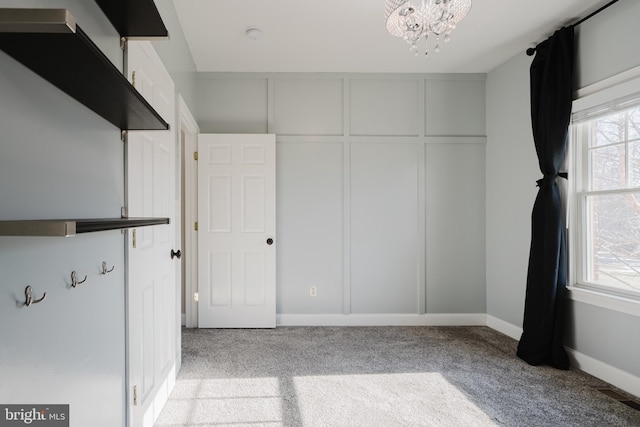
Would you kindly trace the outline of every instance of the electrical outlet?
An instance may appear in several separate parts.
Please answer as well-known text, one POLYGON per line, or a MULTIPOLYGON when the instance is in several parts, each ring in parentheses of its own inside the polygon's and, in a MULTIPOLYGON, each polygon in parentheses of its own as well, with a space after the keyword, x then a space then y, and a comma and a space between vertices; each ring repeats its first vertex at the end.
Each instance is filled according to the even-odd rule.
POLYGON ((309 289, 309 293, 310 297, 316 297, 317 295, 317 287, 315 286, 311 286, 309 289))

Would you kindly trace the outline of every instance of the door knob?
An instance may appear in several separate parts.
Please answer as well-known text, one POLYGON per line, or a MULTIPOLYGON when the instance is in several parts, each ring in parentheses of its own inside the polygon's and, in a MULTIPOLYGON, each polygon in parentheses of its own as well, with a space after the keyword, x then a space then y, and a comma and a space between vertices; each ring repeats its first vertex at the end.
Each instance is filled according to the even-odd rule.
POLYGON ((177 252, 172 249, 171 252, 171 259, 175 259, 173 258, 176 257, 179 259, 181 258, 181 250, 178 250, 177 252))
POLYGON ((267 245, 272 245, 274 241, 272 238, 268 238, 266 241, 267 245))

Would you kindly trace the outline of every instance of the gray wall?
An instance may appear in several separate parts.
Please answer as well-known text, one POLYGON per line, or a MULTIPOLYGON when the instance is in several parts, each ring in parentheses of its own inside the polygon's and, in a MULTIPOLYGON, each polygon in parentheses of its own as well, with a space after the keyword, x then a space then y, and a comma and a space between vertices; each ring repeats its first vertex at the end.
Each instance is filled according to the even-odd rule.
MULTIPOLYGON (((123 238, 118 230, 70 238, 0 237, 0 372, 0 399, 3 403, 70 404, 72 425, 122 426, 125 419, 124 251, 123 238), (36 298, 46 292, 48 297, 41 303, 27 308, 17 305, 24 300, 24 288, 32 285, 36 298), (82 277, 88 275, 88 281, 74 290, 70 288, 70 274, 74 269, 82 277), (98 274, 103 259, 116 270, 106 277, 98 274)), ((123 150, 119 130, 0 51, 0 219, 21 219, 118 217, 124 201, 123 150)), ((120 69, 122 64, 119 36, 94 2, 78 1, 43 1, 4 1, 3 6, 26 7, 61 7, 69 9, 79 24, 120 69)))
POLYGON ((278 241, 277 294, 278 314, 364 314, 485 313, 484 217, 485 87, 484 75, 444 75, 218 74, 200 74, 198 82, 197 119, 202 133, 275 133, 277 137, 277 233, 278 241), (317 286, 318 297, 309 297, 309 286, 317 286))
POLYGON ((640 14, 640 1, 622 1, 590 19, 576 28, 577 56, 578 65, 577 76, 577 87, 581 88, 640 65, 640 45, 637 38, 640 33, 638 25, 638 18, 640 14))
POLYGON ((526 279, 530 241, 531 211, 537 192, 536 182, 540 174, 531 129, 529 97, 529 77, 528 68, 532 59, 523 53, 488 73, 487 79, 486 213, 486 241, 487 313, 514 325, 522 326, 526 279))
MULTIPOLYGON (((540 176, 531 134, 528 73, 531 59, 523 53, 489 72, 487 79, 487 190, 486 194, 487 212, 487 314, 517 327, 521 327, 523 311, 530 237, 530 216, 536 192, 535 182, 540 176)), ((640 31, 632 17, 640 16, 640 2, 620 2, 578 28, 578 87, 583 87, 640 65, 640 52, 637 43, 640 31)), ((567 344, 580 353, 636 376, 640 376, 640 342, 635 338, 640 327, 640 318, 571 300, 567 344)))
MULTIPOLYGON (((71 426, 119 426, 125 424, 125 324, 124 237, 119 230, 65 238, 17 237, 0 237, 0 379, 0 401, 4 404, 71 404, 71 426), (42 303, 28 307, 20 306, 26 285, 32 285, 36 299, 46 292, 48 296, 42 303), (88 276, 87 282, 74 289, 70 287, 70 273, 75 270, 81 277, 88 276), (115 267, 114 272, 105 276, 99 275, 102 260, 115 267)), ((0 219, 93 218, 119 217, 124 201, 124 150, 118 129, 0 51, 0 219)), ((95 2, 76 0, 4 0, 1 7, 69 8, 79 25, 118 68, 122 70, 123 58, 118 35, 95 2)), ((168 63, 170 70, 182 70, 182 64, 168 63)))

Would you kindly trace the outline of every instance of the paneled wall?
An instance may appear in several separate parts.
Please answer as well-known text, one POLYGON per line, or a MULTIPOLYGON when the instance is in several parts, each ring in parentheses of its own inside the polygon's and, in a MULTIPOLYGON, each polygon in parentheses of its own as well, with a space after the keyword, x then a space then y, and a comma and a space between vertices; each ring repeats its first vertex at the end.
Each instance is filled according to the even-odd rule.
MULTIPOLYGON (((277 137, 277 311, 283 320, 289 315, 332 315, 348 325, 347 314, 367 315, 383 324, 386 315, 485 313, 485 202, 485 75, 250 74, 204 73, 198 79, 197 119, 202 133, 275 133, 277 137), (309 287, 317 287, 317 297, 309 297, 309 287)), ((420 321, 410 315, 408 323, 420 321)))

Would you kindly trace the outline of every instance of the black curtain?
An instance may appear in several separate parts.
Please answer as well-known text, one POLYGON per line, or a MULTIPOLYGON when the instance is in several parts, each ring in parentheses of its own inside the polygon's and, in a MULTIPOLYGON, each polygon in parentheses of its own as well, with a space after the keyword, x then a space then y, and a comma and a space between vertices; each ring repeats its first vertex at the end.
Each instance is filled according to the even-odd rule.
POLYGON ((564 163, 572 103, 574 59, 574 30, 572 26, 557 30, 553 36, 536 47, 536 55, 530 67, 531 103, 532 126, 535 145, 543 178, 536 182, 539 188, 532 212, 532 229, 522 336, 518 345, 517 356, 532 365, 546 364, 559 369, 569 369, 569 361, 563 345, 567 272, 567 256, 564 217, 560 193, 556 180, 564 163))

